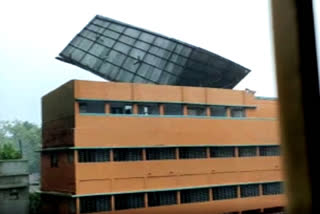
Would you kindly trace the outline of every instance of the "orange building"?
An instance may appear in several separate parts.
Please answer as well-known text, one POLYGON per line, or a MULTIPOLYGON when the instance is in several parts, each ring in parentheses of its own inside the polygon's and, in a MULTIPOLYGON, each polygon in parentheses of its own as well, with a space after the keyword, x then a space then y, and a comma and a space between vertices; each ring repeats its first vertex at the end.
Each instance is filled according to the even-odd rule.
POLYGON ((42 178, 41 189, 44 213, 117 213, 121 214, 134 213, 138 214, 194 213, 280 213, 287 202, 283 192, 283 179, 279 145, 280 140, 278 126, 277 101, 273 99, 255 97, 250 91, 241 91, 226 89, 139 84, 83 81, 73 80, 59 87, 42 98, 43 145, 42 154, 42 178))

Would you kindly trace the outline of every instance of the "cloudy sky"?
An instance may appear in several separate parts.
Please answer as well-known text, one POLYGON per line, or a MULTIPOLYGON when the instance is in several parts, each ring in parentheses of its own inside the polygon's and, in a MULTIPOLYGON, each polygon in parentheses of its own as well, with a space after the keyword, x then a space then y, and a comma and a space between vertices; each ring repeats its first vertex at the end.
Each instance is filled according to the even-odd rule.
POLYGON ((19 119, 41 124, 41 97, 62 84, 72 79, 98 80, 105 81, 97 76, 74 66, 62 62, 55 59, 58 54, 79 31, 97 14, 101 15, 134 25, 175 38, 211 51, 251 69, 251 72, 235 89, 249 88, 256 91, 258 96, 277 96, 274 71, 270 7, 268 0, 185 0, 181 1, 165 0, 157 1, 143 0, 129 1, 131 0, 77 1, 70 0, 66 1, 20 1, 10 0, 0 6, 0 99, 1 105, 0 120, 8 120, 19 119))

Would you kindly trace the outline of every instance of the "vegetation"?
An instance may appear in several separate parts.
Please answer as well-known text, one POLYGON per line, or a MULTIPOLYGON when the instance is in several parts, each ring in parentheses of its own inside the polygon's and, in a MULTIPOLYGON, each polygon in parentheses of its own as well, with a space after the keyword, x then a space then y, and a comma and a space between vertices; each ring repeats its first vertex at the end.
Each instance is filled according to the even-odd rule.
POLYGON ((13 121, 0 121, 0 159, 13 159, 22 158, 28 160, 29 167, 29 171, 32 173, 40 171, 40 153, 35 151, 40 150, 41 144, 41 129, 36 125, 26 121, 22 121, 17 120, 13 121))
POLYGON ((40 213, 41 198, 39 193, 30 193, 29 198, 29 214, 36 214, 40 213))

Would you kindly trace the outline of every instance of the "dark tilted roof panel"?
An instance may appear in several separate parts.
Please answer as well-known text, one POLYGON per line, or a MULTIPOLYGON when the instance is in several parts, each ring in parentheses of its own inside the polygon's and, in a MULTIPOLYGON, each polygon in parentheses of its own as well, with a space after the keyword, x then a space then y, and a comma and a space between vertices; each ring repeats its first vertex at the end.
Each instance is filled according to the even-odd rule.
POLYGON ((108 18, 97 15, 67 46, 60 54, 58 59, 78 66, 111 81, 120 82, 147 83, 166 85, 198 86, 220 88, 232 88, 242 80, 250 71, 250 70, 225 58, 203 49, 153 32, 136 27, 108 18))

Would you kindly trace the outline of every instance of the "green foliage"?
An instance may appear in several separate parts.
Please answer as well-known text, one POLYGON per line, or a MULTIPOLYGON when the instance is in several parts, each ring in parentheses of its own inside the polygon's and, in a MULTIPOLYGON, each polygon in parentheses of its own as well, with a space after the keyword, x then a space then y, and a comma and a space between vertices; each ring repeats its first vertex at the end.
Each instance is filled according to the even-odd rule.
POLYGON ((0 146, 0 160, 16 159, 20 159, 21 157, 21 153, 16 150, 13 146, 13 145, 9 143, 5 143, 1 145, 0 146))
POLYGON ((20 152, 22 149, 22 158, 28 160, 29 170, 31 173, 40 171, 40 153, 35 151, 41 149, 41 129, 36 125, 26 121, 14 120, 16 121, 0 121, 0 147, 5 145, 9 145, 20 152), (21 142, 21 149, 19 143, 19 142, 21 142))
POLYGON ((29 198, 29 214, 39 214, 40 212, 41 198, 39 193, 30 193, 29 198))

